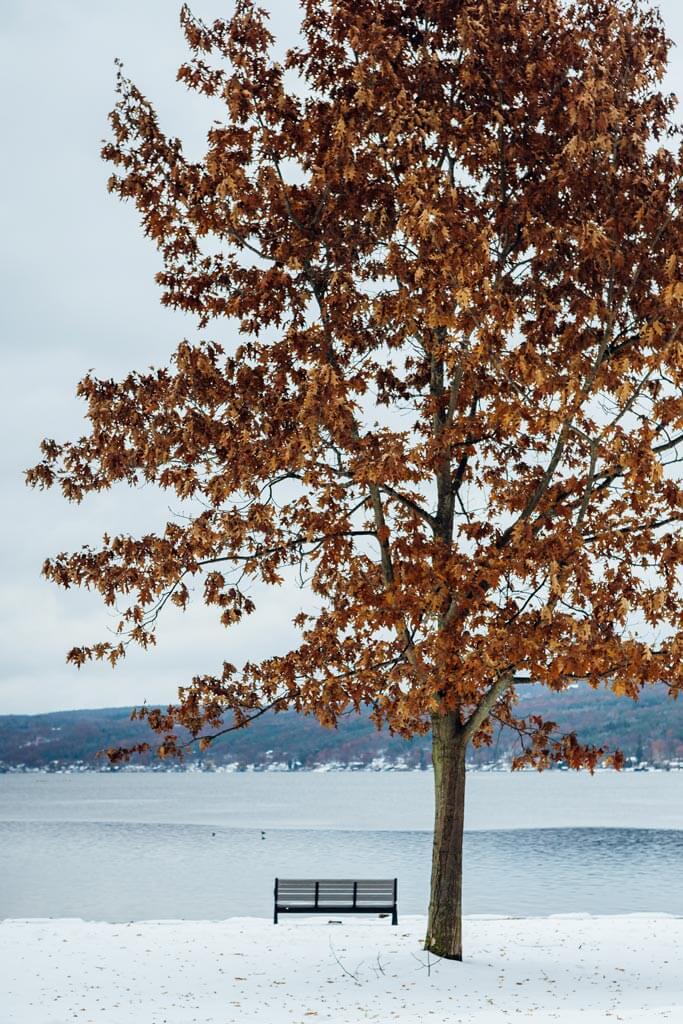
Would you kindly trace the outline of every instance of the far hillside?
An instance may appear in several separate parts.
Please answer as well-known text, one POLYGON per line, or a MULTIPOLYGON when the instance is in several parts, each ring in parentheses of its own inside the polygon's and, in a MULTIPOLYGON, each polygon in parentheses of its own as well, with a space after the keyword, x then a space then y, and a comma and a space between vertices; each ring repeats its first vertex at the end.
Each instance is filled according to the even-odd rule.
MULTIPOLYGON (((324 729, 314 718, 287 712, 262 717, 246 729, 224 736, 202 755, 192 748, 187 755, 188 764, 200 760, 205 767, 226 765, 266 767, 275 764, 294 769, 328 765, 363 767, 385 764, 428 767, 431 760, 429 735, 408 741, 377 731, 366 715, 346 715, 335 730, 324 729)), ((538 686, 520 687, 520 714, 537 714, 557 722, 563 730, 575 730, 583 741, 622 751, 628 757, 657 764, 683 759, 683 701, 672 701, 663 685, 646 690, 638 703, 580 684, 560 696, 538 686)), ((107 766, 107 760, 97 754, 108 747, 128 746, 151 738, 145 722, 130 722, 130 708, 56 712, 51 714, 0 716, 0 770, 15 768, 57 768, 79 764, 94 768, 107 766)), ((471 760, 479 764, 504 762, 519 750, 517 737, 507 729, 497 734, 491 747, 472 752, 471 760)), ((150 766, 156 762, 148 756, 136 762, 150 766)))

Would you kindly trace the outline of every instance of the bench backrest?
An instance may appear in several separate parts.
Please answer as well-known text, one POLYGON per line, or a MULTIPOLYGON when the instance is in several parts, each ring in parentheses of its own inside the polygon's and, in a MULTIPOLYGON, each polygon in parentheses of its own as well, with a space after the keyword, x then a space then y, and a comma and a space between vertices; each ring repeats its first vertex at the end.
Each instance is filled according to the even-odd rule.
POLYGON ((286 879, 278 878, 275 882, 275 896, 278 904, 324 907, 328 905, 353 907, 380 906, 393 907, 396 897, 396 879, 286 879))

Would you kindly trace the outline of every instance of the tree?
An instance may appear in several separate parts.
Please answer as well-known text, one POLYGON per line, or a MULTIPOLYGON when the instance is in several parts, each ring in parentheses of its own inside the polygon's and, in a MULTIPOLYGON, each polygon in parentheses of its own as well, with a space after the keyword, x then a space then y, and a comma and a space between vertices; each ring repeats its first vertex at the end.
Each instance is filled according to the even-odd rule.
POLYGON ((43 442, 43 461, 27 473, 31 485, 59 485, 70 502, 124 481, 132 486, 152 483, 195 505, 195 513, 144 537, 105 536, 102 545, 49 559, 43 572, 58 584, 96 588, 109 606, 126 600, 118 640, 72 649, 68 660, 121 659, 128 644, 151 645, 157 617, 167 601, 185 608, 194 578, 226 627, 255 612, 253 581, 277 586, 297 567, 311 591, 311 609, 296 616, 299 644, 287 653, 192 679, 169 710, 141 711, 160 735, 159 754, 177 753, 176 726, 186 726, 205 747, 222 730, 243 726, 268 709, 296 708, 332 727, 344 710, 370 706, 375 722, 405 736, 431 730, 437 803, 426 949, 461 960, 461 865, 466 747, 489 743, 497 722, 516 728, 525 746, 515 764, 543 768, 555 760, 592 768, 605 753, 557 732, 554 723, 516 715, 517 682, 529 677, 559 692, 576 678, 636 699, 643 686, 664 678, 675 697, 682 687, 683 605, 676 575, 683 560, 683 495, 677 468, 683 434, 681 172, 674 99, 660 92, 669 46, 659 16, 633 0, 303 0, 300 46, 274 62, 266 17, 247 0, 238 0, 233 17, 206 26, 183 7, 181 21, 192 56, 178 76, 189 88, 221 102, 224 115, 209 128, 207 155, 195 163, 162 131, 152 105, 119 68, 117 102, 103 156, 113 164, 110 191, 134 201, 164 263, 158 278, 165 304, 197 315, 200 327, 228 317, 242 337, 226 350, 211 340, 180 343, 168 367, 112 381, 86 376, 77 391, 86 402, 90 433, 73 443, 43 442))

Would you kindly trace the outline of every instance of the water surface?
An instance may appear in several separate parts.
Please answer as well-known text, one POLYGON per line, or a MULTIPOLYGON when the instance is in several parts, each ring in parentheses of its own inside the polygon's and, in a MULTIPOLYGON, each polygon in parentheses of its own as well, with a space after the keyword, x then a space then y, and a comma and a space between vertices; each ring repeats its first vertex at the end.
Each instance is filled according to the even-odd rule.
MULTIPOLYGON (((432 778, 428 773, 117 774, 0 776, 0 917, 69 916, 116 921, 164 918, 213 918, 270 914, 274 876, 399 877, 399 907, 404 914, 425 911, 431 848, 432 778)), ((683 773, 601 774, 593 776, 555 772, 469 775, 465 849, 465 912, 524 915, 572 912, 613 913, 659 910, 683 915, 683 773)))

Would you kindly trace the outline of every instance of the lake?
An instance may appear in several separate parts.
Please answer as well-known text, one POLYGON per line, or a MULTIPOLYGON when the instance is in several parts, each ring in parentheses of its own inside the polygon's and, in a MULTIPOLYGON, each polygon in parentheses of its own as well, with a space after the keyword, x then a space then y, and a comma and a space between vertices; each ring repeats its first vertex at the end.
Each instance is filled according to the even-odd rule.
MULTIPOLYGON (((274 876, 399 877, 399 912, 425 913, 427 902, 433 804, 431 773, 302 772, 298 773, 113 773, 0 775, 0 917, 74 917, 114 921, 154 919, 219 919, 231 916, 270 916, 274 876)), ((541 915, 572 912, 604 914, 655 911, 683 914, 683 772, 578 774, 557 771, 542 773, 470 773, 466 815, 464 909, 469 914, 541 915)))

